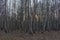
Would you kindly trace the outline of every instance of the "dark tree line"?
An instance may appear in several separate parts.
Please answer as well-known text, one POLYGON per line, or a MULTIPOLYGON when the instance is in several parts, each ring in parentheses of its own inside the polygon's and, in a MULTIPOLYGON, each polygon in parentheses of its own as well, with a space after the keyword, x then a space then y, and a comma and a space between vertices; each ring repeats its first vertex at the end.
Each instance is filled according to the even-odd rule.
POLYGON ((10 32, 18 30, 18 31, 23 32, 31 33, 40 32, 41 30, 41 32, 55 30, 60 30, 60 26, 59 28, 60 24, 60 11, 59 13, 60 9, 59 3, 60 4, 59 0, 58 1, 56 0, 44 0, 40 1, 36 0, 3 0, 5 1, 1 0, 0 1, 0 6, 1 4, 0 9, 0 29, 5 31, 6 32, 10 32))

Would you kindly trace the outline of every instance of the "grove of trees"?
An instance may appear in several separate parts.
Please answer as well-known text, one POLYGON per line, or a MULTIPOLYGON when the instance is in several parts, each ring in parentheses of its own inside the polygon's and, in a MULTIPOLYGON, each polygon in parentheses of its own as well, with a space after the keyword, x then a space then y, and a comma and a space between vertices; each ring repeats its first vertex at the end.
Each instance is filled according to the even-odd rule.
POLYGON ((33 33, 37 32, 41 32, 55 30, 60 30, 60 7, 59 3, 60 5, 60 0, 0 0, 0 29, 6 31, 4 32, 8 32, 17 31, 17 30, 21 32, 33 33))

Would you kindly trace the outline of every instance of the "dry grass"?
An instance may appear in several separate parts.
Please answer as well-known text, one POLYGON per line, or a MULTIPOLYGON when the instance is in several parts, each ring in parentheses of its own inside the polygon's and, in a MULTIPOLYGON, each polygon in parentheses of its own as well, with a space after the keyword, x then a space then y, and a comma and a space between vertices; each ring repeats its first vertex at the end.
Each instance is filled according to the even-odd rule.
POLYGON ((8 33, 0 32, 0 40, 60 40, 60 31, 55 32, 53 31, 51 32, 46 32, 42 34, 43 33, 37 33, 32 35, 21 33, 14 32, 10 33, 8 33))

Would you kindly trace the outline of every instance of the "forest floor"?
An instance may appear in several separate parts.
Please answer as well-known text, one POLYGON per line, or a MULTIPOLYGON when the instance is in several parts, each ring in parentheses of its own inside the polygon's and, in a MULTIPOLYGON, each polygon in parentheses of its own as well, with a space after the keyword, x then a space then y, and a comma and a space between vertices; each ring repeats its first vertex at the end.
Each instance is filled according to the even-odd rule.
POLYGON ((9 33, 0 32, 0 40, 60 40, 60 31, 52 31, 50 32, 38 33, 33 34, 33 35, 22 33, 15 32, 9 33))

